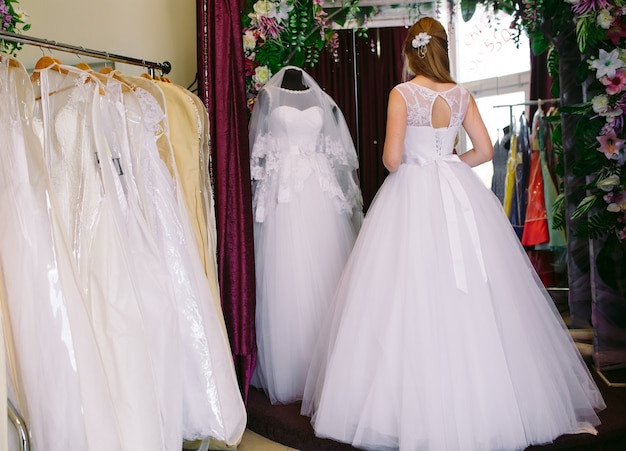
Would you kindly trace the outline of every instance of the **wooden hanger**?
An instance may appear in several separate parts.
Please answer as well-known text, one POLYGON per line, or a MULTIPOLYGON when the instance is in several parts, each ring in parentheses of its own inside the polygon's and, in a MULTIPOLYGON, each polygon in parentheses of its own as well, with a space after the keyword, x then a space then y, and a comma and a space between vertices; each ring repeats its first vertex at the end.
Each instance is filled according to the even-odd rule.
POLYGON ((61 63, 59 60, 48 55, 44 55, 36 62, 34 70, 31 76, 31 80, 34 84, 40 77, 39 71, 47 68, 50 68, 59 72, 67 74, 66 70, 60 67, 61 63))
MULTIPOLYGON (((63 74, 70 74, 69 70, 63 67, 61 61, 48 55, 45 55, 39 59, 35 65, 35 69, 31 76, 31 80, 34 84, 39 78, 39 71, 45 69, 49 68, 63 74)), ((85 83, 94 82, 98 83, 98 80, 94 78, 92 71, 88 70, 89 76, 85 81, 85 83)), ((76 67, 82 71, 85 66, 88 68, 90 67, 85 63, 81 62, 76 67)), ((48 93, 51 95, 69 89, 69 87, 48 93)), ((99 85, 99 93, 105 96, 105 92, 101 85, 99 85)), ((35 99, 39 100, 40 98, 35 99)))
POLYGON ((122 92, 127 92, 134 91, 134 87, 126 82, 126 80, 122 79, 119 75, 121 71, 108 67, 103 67, 99 72, 105 77, 114 79, 120 83, 122 87, 122 92))

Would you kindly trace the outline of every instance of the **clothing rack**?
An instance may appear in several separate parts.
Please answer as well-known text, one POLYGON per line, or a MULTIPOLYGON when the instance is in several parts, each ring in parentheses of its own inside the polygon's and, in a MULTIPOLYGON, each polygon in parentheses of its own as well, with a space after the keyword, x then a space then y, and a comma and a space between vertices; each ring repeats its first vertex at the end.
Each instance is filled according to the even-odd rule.
POLYGON ((163 75, 168 74, 171 70, 171 63, 167 61, 161 63, 149 61, 143 59, 133 58, 102 51, 88 49, 81 47, 68 44, 59 43, 55 41, 17 34, 0 30, 0 39, 15 42, 72 53, 82 55, 104 59, 148 68, 150 75, 154 76, 154 70, 158 69, 163 75))
POLYGON ((515 121, 513 115, 513 108, 517 106, 533 106, 535 105, 540 106, 546 103, 559 103, 561 98, 553 98, 551 99, 542 99, 532 100, 513 104, 495 105, 494 104, 493 108, 509 108, 510 126, 511 133, 514 133, 515 127, 514 128, 515 121))
POLYGON ((21 451, 30 451, 30 445, 29 436, 27 430, 26 425, 23 419, 19 413, 10 400, 7 400, 8 412, 8 417, 10 421, 13 425, 19 435, 19 441, 21 451))
MULTIPOLYGON (((62 43, 30 36, 26 36, 0 30, 0 39, 8 41, 31 45, 76 54, 93 57, 139 66, 146 67, 152 77, 156 68, 164 75, 171 71, 171 64, 167 61, 160 63, 110 53, 62 43)), ((19 437, 20 451, 30 451, 30 443, 29 436, 25 422, 13 404, 8 399, 8 418, 15 428, 19 437)))

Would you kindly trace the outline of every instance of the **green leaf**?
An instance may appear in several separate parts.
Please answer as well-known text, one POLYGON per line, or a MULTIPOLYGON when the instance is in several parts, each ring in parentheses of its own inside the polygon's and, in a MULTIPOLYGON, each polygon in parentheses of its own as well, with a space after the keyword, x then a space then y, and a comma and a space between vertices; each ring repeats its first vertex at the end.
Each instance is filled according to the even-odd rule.
POLYGON ((532 34, 531 39, 531 49, 534 55, 540 55, 547 51, 551 47, 551 43, 543 33, 538 31, 532 34))
POLYGON ((555 199, 553 203, 552 209, 553 217, 553 223, 552 228, 555 230, 565 230, 566 226, 565 209, 565 197, 564 193, 560 193, 555 199))
POLYGON ((559 71, 559 56, 557 51, 554 45, 551 45, 548 51, 546 58, 546 64, 549 75, 554 78, 558 77, 559 71))
POLYGON ((585 53, 587 47, 587 43, 589 32, 590 24, 589 22, 590 18, 586 17, 580 17, 576 24, 576 34, 578 47, 581 53, 585 53))
POLYGON ((460 5, 462 16, 464 22, 468 22, 473 16, 475 12, 477 4, 480 1, 476 0, 461 0, 460 5))
POLYGON ((597 199, 597 196, 592 194, 592 195, 587 196, 581 201, 572 214, 571 218, 574 219, 578 218, 588 213, 589 211, 594 205, 597 199))
POLYGON ((588 111, 592 108, 592 106, 591 102, 587 102, 583 103, 564 106, 560 107, 560 113, 577 114, 582 114, 588 111))

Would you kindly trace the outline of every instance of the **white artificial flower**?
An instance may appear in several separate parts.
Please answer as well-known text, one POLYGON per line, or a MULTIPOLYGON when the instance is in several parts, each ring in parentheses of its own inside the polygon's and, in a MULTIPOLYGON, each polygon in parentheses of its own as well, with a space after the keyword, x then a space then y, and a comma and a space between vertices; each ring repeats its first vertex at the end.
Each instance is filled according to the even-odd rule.
POLYGON ((250 50, 254 50, 256 46, 256 37, 255 37, 253 32, 249 30, 246 30, 243 36, 243 46, 244 50, 248 51, 250 50))
POLYGON ((613 21, 613 17, 608 9, 602 9, 598 14, 596 19, 597 25, 604 29, 609 29, 613 21))
POLYGON ((412 47, 416 49, 420 47, 426 46, 430 41, 431 37, 428 33, 424 32, 420 32, 420 33, 416 35, 412 41, 412 47))
POLYGON ((592 107, 594 111, 595 112, 600 114, 606 112, 608 108, 609 102, 609 97, 603 94, 593 97, 592 102, 592 107))
POLYGON ((610 212, 616 213, 620 211, 620 206, 615 203, 612 203, 608 205, 606 209, 610 212))
POLYGON ((596 78, 600 79, 602 76, 606 76, 610 78, 614 77, 618 68, 624 67, 625 63, 620 58, 620 53, 617 47, 610 52, 606 52, 603 48, 599 50, 599 57, 591 62, 590 66, 596 69, 596 78))
POLYGON ((620 179, 618 175, 614 174, 613 174, 599 181, 596 185, 597 187, 603 191, 608 192, 610 191, 616 186, 620 183, 620 179))
POLYGON ((254 13, 258 16, 264 16, 273 17, 276 8, 274 3, 268 0, 258 0, 253 6, 254 13))
POLYGON ((275 6, 274 12, 272 17, 277 18, 275 19, 279 22, 287 21, 289 13, 293 10, 294 6, 287 4, 288 0, 281 0, 278 4, 277 9, 275 6))
POLYGON ((255 72, 253 76, 253 78, 254 82, 260 85, 264 85, 271 77, 271 73, 270 69, 266 66, 259 66, 255 68, 255 72))

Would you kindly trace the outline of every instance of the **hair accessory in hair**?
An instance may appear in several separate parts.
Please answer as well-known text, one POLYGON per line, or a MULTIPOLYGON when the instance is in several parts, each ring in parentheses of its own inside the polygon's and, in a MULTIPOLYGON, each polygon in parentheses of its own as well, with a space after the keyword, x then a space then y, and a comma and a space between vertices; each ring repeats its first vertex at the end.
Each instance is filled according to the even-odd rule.
POLYGON ((430 41, 431 37, 432 36, 425 32, 421 32, 415 36, 412 41, 412 47, 418 50, 418 54, 420 58, 424 58, 427 50, 426 46, 430 41))

